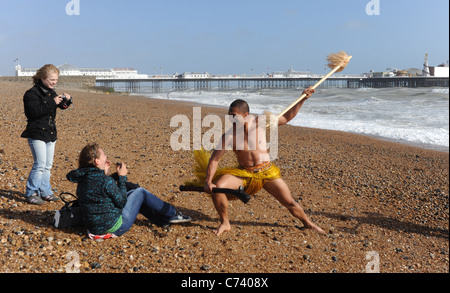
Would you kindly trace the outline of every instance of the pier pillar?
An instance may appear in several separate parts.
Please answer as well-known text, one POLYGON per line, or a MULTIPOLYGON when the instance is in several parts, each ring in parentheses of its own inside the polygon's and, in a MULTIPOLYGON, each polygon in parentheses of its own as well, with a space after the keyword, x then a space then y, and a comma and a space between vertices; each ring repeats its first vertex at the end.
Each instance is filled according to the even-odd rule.
POLYGON ((198 81, 194 81, 194 89, 197 90, 204 90, 209 91, 211 88, 211 82, 208 80, 196 80, 198 81))
POLYGON ((248 89, 249 85, 249 81, 245 80, 241 80, 239 81, 238 82, 238 87, 240 90, 244 90, 248 89))
POLYGON ((162 81, 153 81, 152 84, 152 91, 155 93, 161 93, 162 91, 162 81))
POLYGON ((229 89, 229 81, 227 80, 219 80, 218 83, 218 87, 219 91, 224 91, 229 89))
POLYGON ((172 82, 172 90, 177 91, 184 91, 188 89, 189 87, 188 83, 187 81, 177 80, 172 82))
POLYGON ((99 84, 105 88, 114 88, 114 82, 110 81, 100 81, 99 84))
POLYGON ((125 83, 126 91, 130 93, 134 93, 139 92, 140 88, 140 82, 136 81, 129 81, 125 83))

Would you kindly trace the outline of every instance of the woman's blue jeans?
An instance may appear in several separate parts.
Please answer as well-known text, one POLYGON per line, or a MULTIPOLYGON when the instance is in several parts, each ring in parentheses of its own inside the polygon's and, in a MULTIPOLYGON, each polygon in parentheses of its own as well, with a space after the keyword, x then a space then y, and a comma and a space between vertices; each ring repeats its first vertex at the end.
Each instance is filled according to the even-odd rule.
POLYGON ((28 143, 30 147, 32 154, 34 162, 27 181, 25 197, 29 197, 35 193, 36 193, 42 197, 51 196, 53 193, 50 182, 51 170, 53 165, 53 161, 56 142, 51 142, 47 143, 43 141, 34 139, 28 138, 28 143))
POLYGON ((162 226, 169 224, 170 219, 175 216, 176 212, 175 208, 171 205, 163 201, 143 188, 138 188, 138 189, 129 191, 127 194, 128 197, 126 205, 122 212, 122 226, 113 234, 120 236, 126 233, 134 223, 138 214, 141 213, 154 224, 162 226))

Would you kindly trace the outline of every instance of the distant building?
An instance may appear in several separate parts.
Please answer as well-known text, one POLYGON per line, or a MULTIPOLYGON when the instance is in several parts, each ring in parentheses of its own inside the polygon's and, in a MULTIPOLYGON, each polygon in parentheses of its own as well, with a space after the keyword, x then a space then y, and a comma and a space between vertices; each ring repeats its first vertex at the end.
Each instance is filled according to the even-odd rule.
POLYGON ((377 78, 382 77, 397 77, 395 76, 402 77, 449 77, 449 67, 445 65, 441 65, 436 67, 428 66, 424 67, 424 69, 412 68, 401 70, 395 69, 383 72, 375 72, 371 71, 371 72, 365 75, 365 76, 377 78))
POLYGON ((423 74, 421 74, 425 77, 429 77, 431 76, 429 68, 428 59, 428 52, 425 56, 424 66, 423 68, 423 72, 422 70, 423 74))
POLYGON ((443 66, 441 65, 437 67, 430 67, 430 72, 431 76, 438 77, 449 77, 449 67, 447 66, 443 66))
POLYGON ((407 72, 407 76, 412 76, 410 77, 418 76, 422 76, 423 71, 421 69, 417 68, 408 68, 408 69, 403 70, 407 72))
POLYGON ((380 72, 375 72, 371 71, 369 75, 369 77, 394 77, 395 75, 396 74, 392 71, 380 72))
POLYGON ((310 72, 300 72, 293 70, 292 66, 288 71, 284 72, 274 72, 272 77, 277 78, 306 78, 311 76, 310 72))
POLYGON ((430 77, 430 76, 437 77, 449 77, 449 72, 448 61, 446 66, 444 63, 436 67, 433 67, 429 66, 428 61, 428 52, 425 56, 425 59, 423 72, 423 76, 430 77))
POLYGON ((207 73, 192 73, 186 72, 178 76, 178 78, 185 79, 208 79, 212 78, 212 75, 206 72, 207 73))
MULTIPOLYGON (((60 70, 60 76, 94 76, 98 78, 119 79, 133 79, 148 78, 148 75, 143 74, 139 74, 138 71, 132 68, 79 68, 69 64, 64 64, 56 67, 60 70)), ((15 69, 16 69, 16 76, 34 76, 39 68, 23 68, 18 64, 15 69)))

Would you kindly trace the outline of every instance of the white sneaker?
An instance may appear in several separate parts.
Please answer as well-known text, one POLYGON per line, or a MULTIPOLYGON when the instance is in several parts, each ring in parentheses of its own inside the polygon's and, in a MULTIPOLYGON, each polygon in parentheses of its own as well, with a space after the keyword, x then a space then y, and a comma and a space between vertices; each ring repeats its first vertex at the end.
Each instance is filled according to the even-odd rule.
POLYGON ((174 217, 172 217, 169 221, 170 224, 175 224, 184 223, 192 221, 192 218, 181 213, 182 212, 177 211, 174 217))

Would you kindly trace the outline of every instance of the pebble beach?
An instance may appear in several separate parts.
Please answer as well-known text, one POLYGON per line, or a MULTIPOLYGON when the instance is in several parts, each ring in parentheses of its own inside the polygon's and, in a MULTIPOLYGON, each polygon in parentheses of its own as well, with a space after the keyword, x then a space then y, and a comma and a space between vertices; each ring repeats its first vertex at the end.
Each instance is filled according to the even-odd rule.
MULTIPOLYGON (((179 191, 179 186, 194 178, 192 151, 173 151, 169 139, 176 129, 170 127, 171 118, 180 114, 193 118, 193 104, 118 94, 97 93, 70 89, 57 89, 57 93, 68 92, 74 97, 74 106, 67 111, 58 111, 57 121, 58 135, 51 180, 56 196, 63 192, 75 193, 76 185, 66 180, 66 174, 77 167, 79 151, 89 142, 99 142, 112 162, 127 163, 129 181, 137 183, 193 219, 191 223, 164 228, 153 225, 140 215, 129 233, 116 239, 90 240, 83 228, 55 229, 52 222, 55 211, 64 206, 61 201, 38 206, 27 204, 24 198, 26 181, 33 162, 27 141, 20 136, 26 125, 22 102, 23 94, 33 85, 29 84, 0 82, 0 273, 66 273, 74 268, 74 262, 81 273, 361 273, 379 268, 380 273, 449 273, 449 153, 421 148, 354 134, 282 125, 279 130, 279 155, 276 162, 295 199, 301 204, 312 221, 326 231, 326 236, 302 228, 302 224, 265 191, 260 191, 248 204, 232 201, 229 212, 233 230, 218 237, 213 232, 220 222, 210 197, 202 194, 179 191)), ((226 115, 227 109, 202 106, 202 115, 226 115)), ((221 161, 221 166, 235 166, 234 156, 230 153, 221 161)))

